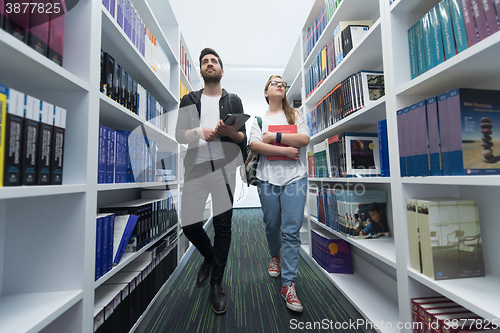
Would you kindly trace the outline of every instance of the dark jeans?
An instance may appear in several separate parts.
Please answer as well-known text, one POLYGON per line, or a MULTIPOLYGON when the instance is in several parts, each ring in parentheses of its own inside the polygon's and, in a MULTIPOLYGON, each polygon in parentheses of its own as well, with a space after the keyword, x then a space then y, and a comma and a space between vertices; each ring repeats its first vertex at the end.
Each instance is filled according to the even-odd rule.
POLYGON ((234 193, 234 175, 229 179, 230 186, 226 183, 227 174, 225 178, 223 172, 228 172, 227 168, 212 171, 210 166, 199 165, 194 167, 185 181, 181 199, 181 208, 182 222, 184 233, 191 243, 195 246, 205 259, 212 262, 211 285, 218 285, 222 284, 223 277, 231 242, 232 196, 228 192, 234 193), (215 233, 213 246, 202 224, 204 207, 209 193, 212 195, 213 224, 215 233), (203 171, 203 168, 210 168, 208 173, 203 171))

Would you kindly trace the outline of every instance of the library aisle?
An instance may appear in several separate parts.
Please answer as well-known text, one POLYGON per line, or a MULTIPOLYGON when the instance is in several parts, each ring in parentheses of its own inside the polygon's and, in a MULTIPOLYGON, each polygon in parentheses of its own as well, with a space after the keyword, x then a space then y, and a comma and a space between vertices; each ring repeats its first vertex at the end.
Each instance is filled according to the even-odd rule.
MULTIPOLYGON (((281 283, 279 278, 272 279, 267 272, 269 257, 266 244, 262 210, 258 208, 252 209, 235 209, 233 215, 232 245, 224 278, 223 287, 229 299, 228 311, 220 317, 213 313, 209 297, 209 283, 200 288, 196 287, 194 282, 202 259, 198 251, 195 251, 183 269, 147 327, 146 333, 175 332, 286 332, 315 324, 320 329, 307 329, 306 332, 323 332, 327 331, 344 332, 363 332, 363 330, 335 328, 335 323, 345 323, 354 322, 361 317, 346 299, 340 296, 333 295, 301 257, 297 280, 297 293, 304 306, 304 313, 298 314, 287 309, 279 293, 281 283), (330 330, 330 324, 334 329, 330 330)), ((209 234, 213 234, 213 229, 210 225, 209 234)))

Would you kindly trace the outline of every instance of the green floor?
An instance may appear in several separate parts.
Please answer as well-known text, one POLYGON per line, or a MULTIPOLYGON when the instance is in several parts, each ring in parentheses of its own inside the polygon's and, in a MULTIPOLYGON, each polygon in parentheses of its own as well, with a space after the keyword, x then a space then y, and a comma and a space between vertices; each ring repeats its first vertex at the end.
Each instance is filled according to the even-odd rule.
MULTIPOLYGON (((163 332, 212 332, 217 333, 228 332, 233 333, 242 332, 330 332, 335 322, 343 322, 355 321, 359 314, 350 312, 342 305, 304 261, 301 257, 296 284, 297 293, 304 307, 303 314, 289 311, 280 295, 281 279, 270 277, 267 271, 270 258, 267 249, 261 208, 257 209, 235 209, 233 217, 233 236, 223 286, 229 301, 228 311, 223 315, 217 316, 212 312, 209 296, 210 287, 208 283, 201 288, 195 287, 195 278, 202 259, 197 250, 188 261, 147 327, 146 332, 156 333, 163 332)), ((358 332, 358 330, 333 329, 334 332, 358 332)), ((213 234, 211 229, 208 234, 213 234)))

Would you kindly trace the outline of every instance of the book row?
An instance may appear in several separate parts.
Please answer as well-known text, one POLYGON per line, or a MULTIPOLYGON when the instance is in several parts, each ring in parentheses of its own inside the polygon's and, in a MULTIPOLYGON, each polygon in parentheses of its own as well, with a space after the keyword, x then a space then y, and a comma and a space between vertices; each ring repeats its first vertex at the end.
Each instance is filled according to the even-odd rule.
POLYGON ((390 236, 390 231, 387 218, 387 195, 385 190, 367 190, 363 188, 356 188, 353 190, 335 187, 310 187, 308 194, 311 212, 310 215, 318 220, 319 222, 349 238, 377 238, 383 236, 390 236))
POLYGON ((340 6, 341 0, 326 0, 325 4, 311 26, 307 28, 306 32, 303 36, 304 40, 303 41, 304 59, 306 59, 318 41, 326 27, 328 23, 333 16, 338 7, 340 6))
POLYGON ((191 76, 192 66, 188 58, 188 56, 186 50, 187 49, 183 44, 181 39, 180 44, 180 64, 181 68, 185 74, 189 82, 191 83, 191 76))
POLYGON ((312 255, 313 259, 324 269, 329 273, 353 274, 353 266, 351 254, 351 244, 343 240, 337 238, 333 238, 324 231, 311 229, 312 255))
POLYGON ((480 222, 477 204, 475 200, 464 200, 453 198, 442 198, 438 199, 406 199, 408 232, 410 251, 410 262, 413 269, 435 280, 441 280, 462 278, 481 277, 485 275, 480 226, 480 222))
POLYGON ((169 278, 177 266, 177 244, 176 239, 160 240, 145 255, 152 256, 153 251, 157 255, 150 261, 146 258, 139 258, 120 270, 96 289, 94 297, 94 312, 93 333, 129 332, 162 287, 169 278))
MULTIPOLYGON (((356 133, 344 132, 326 139, 314 145, 313 150, 308 152, 308 171, 309 177, 327 178, 350 177, 379 177, 382 175, 381 170, 381 164, 386 168, 389 164, 387 139, 382 139, 378 138, 378 134, 372 133, 356 133), (384 163, 381 162, 381 155, 384 159, 384 163), (381 142, 384 146, 378 146, 381 142)), ((389 176, 388 166, 384 171, 384 177, 389 176)), ((380 136, 387 135, 381 131, 380 136)))
POLYGON ((444 333, 453 333, 468 332, 468 333, 498 330, 498 324, 483 318, 445 297, 441 296, 432 296, 434 297, 411 298, 412 326, 413 333, 425 333, 429 332, 444 333))
POLYGON ((496 155, 494 146, 500 143, 496 138, 495 129, 500 127, 500 96, 499 91, 478 89, 458 88, 411 105, 397 111, 397 120, 401 176, 480 175, 500 174, 500 168, 499 159, 496 155))
POLYGON ((116 102, 134 113, 141 118, 165 132, 167 131, 168 121, 167 112, 154 96, 142 86, 121 66, 116 62, 113 56, 101 50, 101 65, 100 88, 101 92, 116 102))
POLYGON ((411 73, 412 79, 422 74, 440 64, 499 30, 499 23, 497 13, 500 8, 500 3, 495 5, 494 0, 442 0, 411 27, 408 31, 408 37, 411 73))
POLYGON ((27 44, 37 52, 41 54, 62 67, 64 45, 66 5, 65 1, 57 0, 48 1, 42 3, 39 1, 26 1, 22 2, 12 1, 1 2, 0 15, 0 27, 23 43, 27 44))
POLYGON ((66 129, 66 110, 0 84, 0 186, 41 185, 61 185, 63 176, 63 164, 66 129))
MULTIPOLYGON (((116 227, 117 232, 128 225, 127 231, 130 235, 128 240, 124 240, 125 248, 121 249, 122 253, 117 252, 112 258, 111 264, 117 264, 124 252, 135 252, 141 249, 148 244, 156 240, 171 227, 177 224, 178 220, 177 214, 178 190, 174 190, 164 191, 164 198, 147 199, 147 198, 130 201, 102 207, 99 210, 99 214, 110 214, 114 215, 114 225, 118 221, 123 222, 119 216, 127 216, 125 226, 120 225, 116 227), (134 219, 128 216, 135 215, 137 219, 134 226, 134 219)), ((105 256, 104 267, 109 267, 109 256, 105 256)), ((113 225, 109 223, 108 231, 113 229, 113 225)), ((107 233, 114 236, 114 232, 107 233)), ((101 238, 110 240, 111 236, 107 238, 101 238)), ((118 250, 119 244, 115 244, 118 250)), ((122 242, 120 237, 120 243, 122 242)), ((108 249, 114 248, 114 246, 108 249)))
POLYGON ((116 131, 99 124, 98 170, 98 184, 123 183, 152 182, 156 182, 157 152, 157 142, 150 139, 139 134, 125 130, 120 130, 116 131))
POLYGON ((342 21, 338 23, 333 35, 326 45, 325 44, 316 55, 310 66, 307 69, 305 73, 305 91, 307 98, 323 81, 353 48, 357 46, 364 35, 368 32, 372 25, 372 20, 364 20, 362 21, 342 21))
POLYGON ((133 4, 131 0, 103 0, 103 4, 133 45, 144 58, 146 62, 157 75, 166 87, 170 88, 170 62, 165 52, 156 38, 148 28, 133 4))
POLYGON ((326 96, 321 99, 311 111, 306 114, 306 119, 311 131, 311 136, 325 129, 339 121, 360 110, 371 105, 377 100, 385 95, 384 76, 382 72, 368 71, 363 70, 349 76, 335 86, 326 96))

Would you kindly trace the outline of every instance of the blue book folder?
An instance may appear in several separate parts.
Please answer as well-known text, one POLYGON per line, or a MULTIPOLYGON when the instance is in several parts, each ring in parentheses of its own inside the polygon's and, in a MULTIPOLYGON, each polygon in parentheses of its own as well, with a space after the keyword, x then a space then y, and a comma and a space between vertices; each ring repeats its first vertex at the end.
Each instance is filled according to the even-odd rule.
POLYGON ((128 243, 131 237, 133 231, 138 220, 138 216, 134 215, 121 215, 119 216, 115 216, 114 225, 113 258, 113 264, 118 264, 122 257, 128 243))

